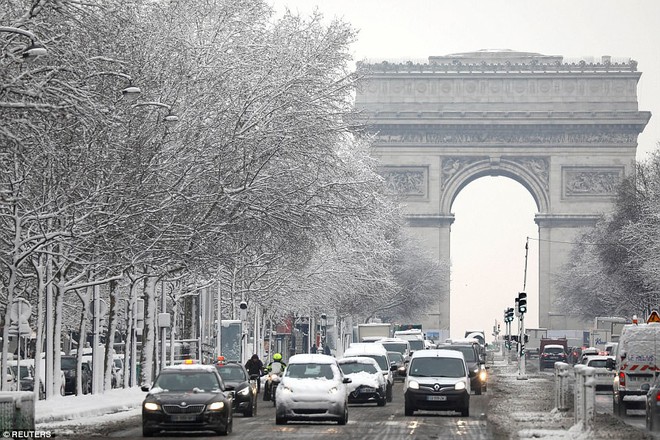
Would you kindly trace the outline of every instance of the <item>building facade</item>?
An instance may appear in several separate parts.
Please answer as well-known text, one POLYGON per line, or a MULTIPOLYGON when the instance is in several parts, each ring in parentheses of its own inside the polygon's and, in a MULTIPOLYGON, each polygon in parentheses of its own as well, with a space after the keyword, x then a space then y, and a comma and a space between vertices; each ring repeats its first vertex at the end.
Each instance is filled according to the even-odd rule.
MULTIPOLYGON (((362 63, 359 67, 366 78, 356 97, 356 105, 363 112, 368 129, 375 137, 375 154, 381 161, 383 175, 391 191, 404 199, 410 229, 441 260, 449 260, 453 202, 463 187, 482 176, 506 176, 522 184, 534 198, 538 211, 535 218, 539 233, 539 326, 550 329, 582 329, 583 324, 557 310, 554 301, 557 296, 552 277, 564 265, 570 251, 570 243, 583 228, 593 225, 603 213, 610 211, 619 181, 634 171, 637 139, 649 120, 651 113, 638 110, 637 84, 641 74, 633 60, 615 62, 605 55, 597 62, 564 62, 563 57, 501 50, 428 57, 428 63, 362 63)), ((447 275, 443 291, 438 293, 438 302, 424 318, 425 327, 449 331, 449 279, 447 275)))

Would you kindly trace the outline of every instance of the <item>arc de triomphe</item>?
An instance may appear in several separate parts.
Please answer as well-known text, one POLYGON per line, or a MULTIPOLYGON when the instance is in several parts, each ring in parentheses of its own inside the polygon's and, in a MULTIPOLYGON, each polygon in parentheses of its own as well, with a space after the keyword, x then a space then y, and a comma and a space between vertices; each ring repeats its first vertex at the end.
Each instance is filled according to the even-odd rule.
MULTIPOLYGON (((382 173, 391 189, 404 198, 410 228, 437 258, 450 260, 450 228, 455 216, 451 212, 452 202, 468 183, 483 176, 506 176, 519 182, 532 194, 538 209, 535 219, 539 232, 539 326, 551 329, 576 329, 585 327, 582 323, 558 312, 554 304, 557 294, 552 277, 565 263, 572 241, 581 228, 594 224, 602 213, 611 210, 617 184, 633 171, 638 137, 650 118, 650 112, 638 111, 637 84, 640 77, 635 61, 615 62, 605 55, 599 62, 566 63, 562 57, 504 50, 466 53, 429 57, 428 63, 362 63, 367 79, 356 95, 356 106, 364 112, 369 129, 375 136, 375 154, 382 162, 382 173)), ((449 330, 449 279, 447 275, 442 300, 424 319, 425 328, 449 330)))

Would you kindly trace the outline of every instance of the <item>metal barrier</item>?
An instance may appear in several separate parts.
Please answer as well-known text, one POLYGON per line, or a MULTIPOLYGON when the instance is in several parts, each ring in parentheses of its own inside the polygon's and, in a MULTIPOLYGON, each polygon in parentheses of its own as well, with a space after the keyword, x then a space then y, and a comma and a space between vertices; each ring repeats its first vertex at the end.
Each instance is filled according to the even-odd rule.
POLYGON ((595 370, 593 367, 588 367, 584 365, 575 365, 573 369, 575 374, 575 424, 581 424, 583 430, 590 430, 594 428, 595 408, 595 382, 594 378, 595 370))
POLYGON ((0 432, 23 431, 35 431, 35 392, 0 392, 0 432))
POLYGON ((570 371, 570 367, 567 363, 559 362, 554 363, 555 383, 555 408, 559 411, 568 411, 569 407, 568 402, 568 393, 569 387, 568 387, 570 371))

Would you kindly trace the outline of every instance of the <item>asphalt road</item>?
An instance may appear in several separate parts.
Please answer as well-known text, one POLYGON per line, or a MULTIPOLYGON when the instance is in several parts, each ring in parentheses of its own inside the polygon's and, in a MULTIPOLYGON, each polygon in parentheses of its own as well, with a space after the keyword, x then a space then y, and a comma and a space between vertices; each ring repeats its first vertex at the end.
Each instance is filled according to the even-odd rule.
MULTIPOLYGON (((349 424, 342 426, 328 422, 290 422, 286 425, 276 425, 274 408, 271 402, 258 401, 258 414, 250 419, 237 414, 234 419, 233 431, 228 438, 253 440, 257 439, 286 438, 286 440, 323 438, 359 440, 398 440, 402 438, 418 439, 492 439, 493 435, 488 428, 486 418, 489 397, 487 392, 479 396, 472 394, 470 402, 470 417, 461 417, 458 413, 446 412, 417 412, 411 417, 404 416, 404 404, 401 383, 395 383, 393 402, 389 402, 383 407, 377 407, 376 404, 349 405, 349 424)), ((141 438, 140 418, 136 417, 110 429, 98 434, 106 437, 121 438, 141 438)), ((168 433, 163 438, 205 438, 216 437, 214 434, 168 433)))

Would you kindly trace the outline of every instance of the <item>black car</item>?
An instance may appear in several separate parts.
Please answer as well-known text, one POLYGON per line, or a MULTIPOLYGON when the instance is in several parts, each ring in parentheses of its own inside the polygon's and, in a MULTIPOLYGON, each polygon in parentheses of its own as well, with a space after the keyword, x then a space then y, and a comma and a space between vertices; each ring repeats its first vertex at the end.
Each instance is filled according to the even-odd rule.
MULTIPOLYGON (((65 380, 65 394, 76 394, 77 392, 76 388, 77 378, 77 356, 61 356, 61 369, 64 374, 65 380)), ((92 370, 87 362, 83 362, 81 366, 81 372, 82 394, 87 394, 92 392, 92 370)))
POLYGON ((470 386, 476 395, 480 395, 484 391, 486 391, 487 383, 487 377, 486 368, 481 361, 482 359, 476 344, 456 344, 439 345, 437 349, 447 349, 459 351, 463 354, 466 363, 470 372, 470 386))
MULTIPOLYGON (((245 417, 251 417, 257 414, 257 395, 256 382, 251 381, 247 370, 241 365, 237 363, 216 364, 217 370, 226 385, 230 385, 235 389, 229 393, 233 396, 233 411, 242 413, 245 417)), ((255 379, 257 381, 258 375, 255 379)))
POLYGON ((397 352, 388 351, 388 356, 392 365, 396 367, 396 370, 393 371, 394 375, 394 381, 405 381, 406 372, 408 363, 404 360, 404 356, 401 353, 397 352))
POLYGON ((543 351, 540 355, 539 362, 539 370, 543 370, 545 368, 554 368, 554 364, 557 362, 567 362, 567 355, 563 346, 559 345, 551 344, 544 347, 543 351))
POLYGON ((165 367, 160 373, 152 387, 143 386, 142 391, 149 391, 142 405, 142 429, 144 437, 149 437, 157 434, 161 431, 212 431, 224 436, 232 431, 233 422, 232 407, 232 398, 225 393, 231 389, 230 385, 225 385, 214 365, 186 364, 165 367))

